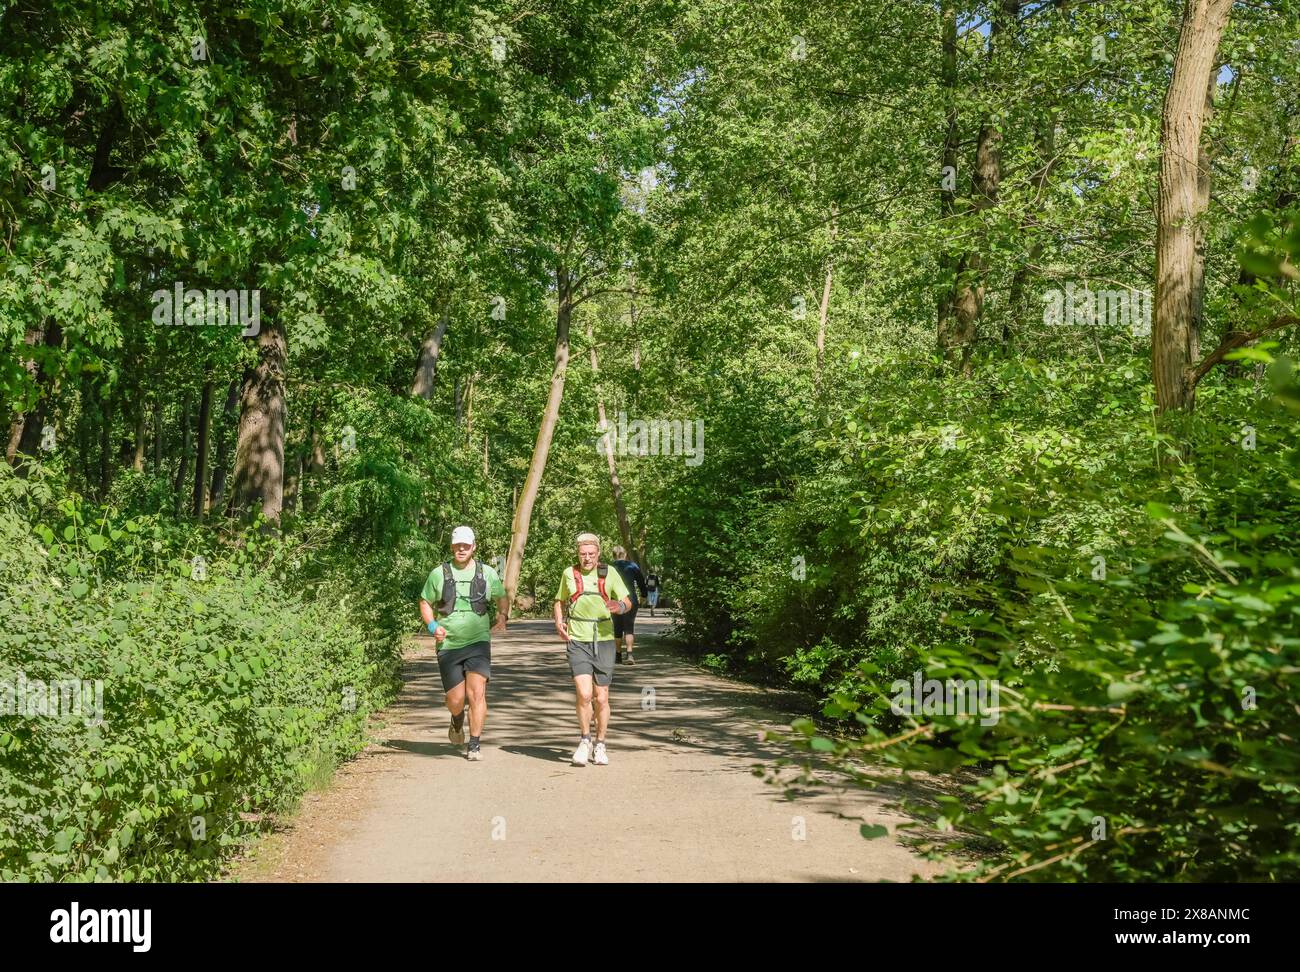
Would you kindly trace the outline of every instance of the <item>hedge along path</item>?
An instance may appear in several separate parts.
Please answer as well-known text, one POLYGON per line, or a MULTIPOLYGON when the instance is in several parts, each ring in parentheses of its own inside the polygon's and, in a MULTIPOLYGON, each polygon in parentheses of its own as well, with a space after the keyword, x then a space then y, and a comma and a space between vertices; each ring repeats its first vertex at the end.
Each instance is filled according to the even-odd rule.
POLYGON ((495 640, 483 761, 471 764, 446 738, 447 717, 430 638, 417 639, 404 664, 404 690, 384 715, 380 741, 340 769, 329 789, 308 795, 287 829, 264 840, 231 874, 240 881, 902 881, 936 874, 941 868, 914 855, 892 833, 903 818, 886 808, 887 796, 822 786, 802 790, 794 802, 751 770, 790 753, 781 743, 759 741, 761 730, 787 727, 791 717, 778 712, 787 695, 708 675, 678 659, 649 637, 669 623, 663 616, 638 618, 637 666, 617 666, 611 694, 610 766, 572 767, 568 762, 577 739, 571 680, 564 653, 549 621, 520 621, 495 640), (868 841, 858 833, 862 823, 886 825, 891 835, 868 841))

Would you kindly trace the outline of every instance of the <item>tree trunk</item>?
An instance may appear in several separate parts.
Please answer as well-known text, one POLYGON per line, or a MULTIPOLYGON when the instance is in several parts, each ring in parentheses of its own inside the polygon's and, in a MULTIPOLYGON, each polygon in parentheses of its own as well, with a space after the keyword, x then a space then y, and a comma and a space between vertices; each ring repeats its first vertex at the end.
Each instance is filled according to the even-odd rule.
POLYGON ((283 510, 292 511, 296 509, 299 504, 301 484, 306 456, 310 448, 310 443, 305 440, 287 447, 286 471, 283 494, 283 510))
POLYGON ((153 439, 152 472, 154 476, 162 476, 163 435, 161 402, 155 400, 152 411, 153 439))
MULTIPOLYGON (((16 430, 18 441, 15 452, 33 456, 39 453, 45 425, 54 415, 53 401, 58 391, 57 366, 47 362, 38 368, 36 377, 38 396, 37 402, 25 416, 20 428, 15 430, 11 428, 11 439, 16 430)), ((58 348, 62 343, 61 326, 51 321, 44 329, 41 339, 46 348, 58 348)))
MULTIPOLYGON (((940 207, 940 222, 945 222, 955 214, 957 158, 959 139, 957 104, 957 23, 956 0, 941 0, 942 83, 947 102, 945 134, 941 158, 940 207), (953 188, 948 188, 950 180, 953 188)), ((947 282, 939 301, 937 312, 937 343, 941 352, 946 354, 953 341, 951 321, 955 313, 953 306, 959 260, 946 250, 938 256, 942 279, 947 282)))
POLYGON ((419 397, 427 400, 431 398, 436 380, 436 371, 442 342, 449 323, 449 313, 444 310, 435 329, 424 339, 411 392, 412 396, 419 397))
POLYGON ((98 397, 100 404, 99 413, 100 420, 98 493, 101 502, 107 498, 112 476, 111 434, 112 430, 112 406, 106 391, 98 397))
MULTIPOLYGON (((1040 134, 1039 143, 1043 163, 1034 176, 1035 199, 1020 221, 1021 234, 1030 232, 1052 174, 1059 164, 1055 146, 1055 120, 1049 116, 1040 134)), ((1012 322, 1018 319, 1025 307, 1024 294, 1031 270, 1043 251, 1043 242, 1040 237, 1034 241, 1013 275, 1006 314, 1003 319, 1001 340, 1004 350, 1010 347, 1012 336, 1012 322)))
POLYGON ((182 433, 179 459, 173 485, 174 501, 174 513, 179 516, 183 507, 183 495, 188 469, 191 445, 190 412, 190 393, 187 389, 184 395, 182 404, 181 423, 182 433))
POLYGON ((222 412, 217 440, 216 454, 208 500, 204 510, 221 510, 222 501, 224 497, 230 457, 231 431, 236 418, 240 384, 238 380, 233 380, 229 383, 222 412))
MULTIPOLYGON (((945 358, 950 358, 958 348, 961 352, 961 368, 964 373, 969 371, 971 354, 977 334, 978 321, 982 315, 986 286, 986 276, 989 264, 987 254, 976 247, 959 260, 956 269, 955 289, 950 310, 948 333, 941 335, 941 350, 945 358)), ((979 130, 972 180, 974 207, 976 212, 998 205, 1001 173, 1001 133, 991 117, 986 117, 979 130)), ((1021 0, 1002 0, 995 10, 990 28, 989 55, 990 73, 996 75, 997 56, 1002 46, 1001 37, 1018 19, 1021 0)))
POLYGON ((207 379, 202 386, 197 434, 194 488, 191 512, 194 517, 202 518, 207 508, 206 493, 208 482, 208 462, 210 417, 213 382, 207 379))
MULTIPOLYGON (((12 420, 8 441, 6 447, 6 460, 10 465, 14 464, 16 454, 23 436, 23 432, 27 417, 27 412, 21 412, 12 420)), ((43 342, 45 335, 45 327, 27 328, 24 338, 24 344, 31 347, 43 342)), ((36 361, 33 357, 24 362, 24 367, 33 383, 39 387, 40 381, 39 369, 36 361)))
POLYGON ((134 446, 132 454, 132 467, 133 471, 142 473, 145 466, 146 444, 146 410, 142 394, 137 403, 135 415, 134 440, 134 446))
POLYGON ((287 358, 286 338, 281 322, 264 315, 258 338, 259 363, 247 376, 241 395, 241 406, 232 491, 235 511, 242 514, 258 509, 271 524, 278 525, 282 509, 286 410, 285 381, 287 358))
POLYGON ((569 356, 569 329, 571 320, 573 295, 568 270, 559 267, 556 271, 557 295, 557 316, 555 353, 551 385, 522 492, 515 507, 504 585, 512 605, 519 580, 523 554, 529 531, 532 510, 543 476, 563 394, 569 356))
POLYGON ((589 346, 591 365, 595 387, 602 450, 605 454, 611 489, 622 545, 629 555, 632 550, 631 530, 624 501, 613 450, 609 436, 607 419, 599 384, 598 357, 594 340, 592 326, 589 319, 586 330, 589 346))
POLYGON ((833 261, 827 265, 824 286, 819 308, 819 321, 816 343, 815 386, 820 391, 824 359, 825 337, 833 274, 833 261))
POLYGON ((467 380, 465 388, 465 426, 464 441, 467 447, 472 437, 473 395, 478 374, 474 374, 467 380))
POLYGON ((1193 410, 1195 388, 1189 376, 1199 357, 1198 324, 1202 286, 1197 270, 1198 221, 1204 211, 1201 199, 1202 138, 1205 119, 1207 87, 1212 83, 1219 42, 1228 20, 1233 0, 1187 0, 1171 80, 1163 107, 1156 238, 1156 285, 1152 343, 1152 368, 1158 412, 1193 410))

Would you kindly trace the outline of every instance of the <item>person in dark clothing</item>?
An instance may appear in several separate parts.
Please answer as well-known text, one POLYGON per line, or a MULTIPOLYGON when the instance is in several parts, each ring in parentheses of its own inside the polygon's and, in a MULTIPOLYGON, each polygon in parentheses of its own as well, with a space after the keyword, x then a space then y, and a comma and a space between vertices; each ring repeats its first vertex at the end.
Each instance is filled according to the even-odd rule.
POLYGON ((627 551, 622 546, 615 546, 613 550, 614 558, 613 565, 619 572, 632 596, 632 606, 630 611, 613 617, 615 644, 618 651, 616 662, 634 665, 634 629, 640 599, 646 599, 647 591, 645 579, 638 565, 634 562, 627 559, 627 551))

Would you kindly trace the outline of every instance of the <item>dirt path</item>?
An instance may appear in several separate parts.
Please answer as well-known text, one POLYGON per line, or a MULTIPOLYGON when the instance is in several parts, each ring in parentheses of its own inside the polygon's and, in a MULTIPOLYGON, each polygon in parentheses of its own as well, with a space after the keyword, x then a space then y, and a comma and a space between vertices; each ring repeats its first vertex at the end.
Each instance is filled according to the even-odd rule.
POLYGON ((618 666, 611 693, 610 766, 569 766, 577 735, 571 682, 563 650, 548 622, 520 621, 494 643, 484 760, 472 764, 446 739, 447 718, 430 640, 422 638, 406 657, 403 693, 387 711, 379 743, 340 769, 329 789, 308 795, 285 831, 267 838, 231 874, 240 881, 903 881, 939 870, 902 847, 891 833, 901 818, 882 809, 882 798, 827 788, 804 792, 794 801, 752 773, 753 766, 790 753, 780 744, 759 741, 760 730, 788 726, 781 694, 709 676, 657 646, 652 636, 666 620, 639 618, 637 666, 618 666), (887 824, 892 836, 868 841, 857 832, 862 822, 887 824))

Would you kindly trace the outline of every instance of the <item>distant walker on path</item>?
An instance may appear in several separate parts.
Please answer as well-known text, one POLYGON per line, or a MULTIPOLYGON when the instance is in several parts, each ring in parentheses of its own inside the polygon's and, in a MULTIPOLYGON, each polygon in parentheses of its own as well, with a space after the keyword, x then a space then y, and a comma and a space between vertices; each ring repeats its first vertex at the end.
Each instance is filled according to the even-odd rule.
POLYGON ((614 558, 613 565, 622 577, 632 597, 632 605, 630 611, 613 617, 613 630, 617 652, 616 662, 634 665, 634 638, 635 624, 640 602, 637 595, 638 588, 641 600, 647 597, 647 585, 639 566, 635 562, 628 560, 625 548, 617 546, 613 548, 614 558))

